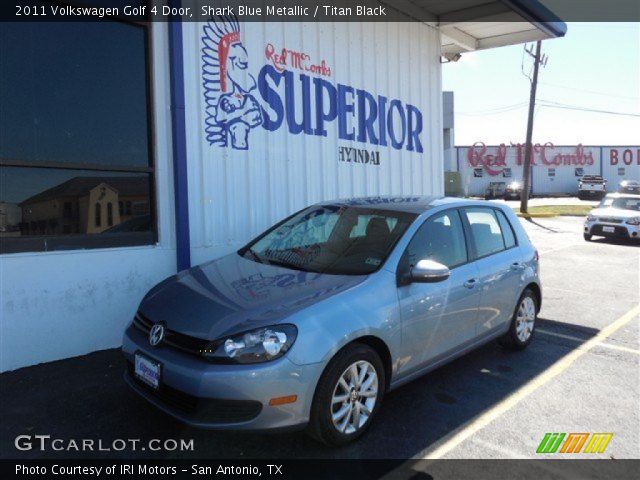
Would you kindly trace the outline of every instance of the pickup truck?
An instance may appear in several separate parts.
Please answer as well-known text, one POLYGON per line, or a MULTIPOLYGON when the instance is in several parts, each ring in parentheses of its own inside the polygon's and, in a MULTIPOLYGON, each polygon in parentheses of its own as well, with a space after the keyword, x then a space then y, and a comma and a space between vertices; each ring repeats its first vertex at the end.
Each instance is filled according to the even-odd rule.
POLYGON ((583 199, 602 199, 606 194, 606 181, 600 175, 583 175, 578 181, 578 198, 583 199))

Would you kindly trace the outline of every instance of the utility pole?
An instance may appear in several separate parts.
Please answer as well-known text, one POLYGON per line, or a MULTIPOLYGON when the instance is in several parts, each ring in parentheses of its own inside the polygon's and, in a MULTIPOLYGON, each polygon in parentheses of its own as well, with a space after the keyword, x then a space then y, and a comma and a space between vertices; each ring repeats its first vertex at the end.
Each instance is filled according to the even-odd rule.
POLYGON ((534 115, 537 85, 538 81, 538 72, 540 64, 546 65, 547 56, 541 57, 541 41, 537 41, 535 53, 525 48, 525 51, 534 58, 533 72, 533 76, 531 80, 531 85, 527 127, 524 162, 523 169, 523 187, 521 195, 521 204, 520 211, 527 214, 528 208, 528 203, 530 188, 530 174, 531 156, 533 153, 532 136, 534 115))

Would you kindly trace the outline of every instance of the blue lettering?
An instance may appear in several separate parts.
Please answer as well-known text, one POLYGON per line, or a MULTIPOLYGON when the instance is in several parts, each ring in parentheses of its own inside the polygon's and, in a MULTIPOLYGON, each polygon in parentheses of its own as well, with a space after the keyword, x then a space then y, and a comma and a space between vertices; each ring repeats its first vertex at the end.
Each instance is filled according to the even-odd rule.
POLYGON ((378 130, 380 135, 379 141, 379 145, 383 146, 387 146, 387 140, 386 133, 387 129, 386 122, 386 109, 387 97, 383 96, 378 96, 378 122, 379 126, 378 130))
POLYGON ((407 104, 408 132, 408 140, 407 151, 415 151, 419 153, 423 153, 423 148, 419 136, 423 129, 422 116, 421 112, 414 106, 410 104, 407 104))
POLYGON ((354 131, 353 127, 349 133, 347 130, 347 124, 348 120, 347 115, 348 113, 353 114, 354 110, 354 106, 353 102, 347 104, 347 99, 346 97, 347 93, 351 95, 351 100, 353 100, 353 88, 338 83, 338 116, 339 138, 345 140, 354 140, 354 131))
POLYGON ((337 92, 335 87, 329 82, 316 76, 314 79, 316 110, 316 127, 313 134, 320 136, 327 136, 327 131, 324 127, 324 123, 332 121, 336 118, 337 114, 336 101, 337 92), (329 101, 328 106, 328 111, 325 111, 324 106, 324 91, 328 92, 328 97, 329 101))
POLYGON ((271 65, 265 65, 260 71, 258 78, 258 89, 262 97, 275 113, 275 118, 271 118, 268 112, 263 107, 263 121, 262 125, 266 130, 273 131, 277 130, 282 124, 284 113, 283 104, 281 99, 277 92, 269 85, 267 80, 270 79, 277 88, 284 74, 277 72, 271 65))
POLYGON ((300 75, 300 81, 302 85, 302 123, 296 123, 296 99, 294 89, 294 80, 292 71, 285 71, 285 94, 287 121, 290 133, 295 134, 300 134, 303 130, 305 134, 312 134, 310 107, 310 78, 306 75, 300 75))
POLYGON ((356 92, 358 99, 358 132, 357 141, 365 143, 368 142, 377 145, 378 143, 375 132, 374 125, 377 115, 377 105, 373 96, 369 93, 363 90, 357 90, 356 92))
MULTIPOLYGON (((271 65, 266 65, 259 71, 257 86, 262 99, 261 106, 263 114, 262 128, 273 132, 281 128, 286 118, 289 133, 297 135, 301 133, 326 137, 331 123, 337 120, 338 137, 342 140, 352 141, 385 147, 389 145, 396 150, 405 149, 411 152, 424 153, 421 139, 423 128, 423 115, 419 108, 411 104, 404 104, 398 99, 391 100, 381 95, 375 96, 368 91, 341 84, 334 84, 323 78, 310 76, 287 70, 279 72, 271 65), (312 113, 311 104, 313 100, 316 113, 312 113)), ((355 161, 359 163, 376 163, 379 159, 379 152, 351 152, 346 148, 340 151, 340 160, 345 161, 355 161)))
POLYGON ((391 146, 396 149, 401 149, 403 145, 406 133, 406 119, 404 110, 400 101, 396 99, 391 101, 387 117, 387 120, 389 128, 389 134, 391 142, 391 146), (401 126, 401 131, 402 133, 399 140, 396 136, 396 133, 394 125, 393 116, 394 109, 397 111, 400 118, 401 126))

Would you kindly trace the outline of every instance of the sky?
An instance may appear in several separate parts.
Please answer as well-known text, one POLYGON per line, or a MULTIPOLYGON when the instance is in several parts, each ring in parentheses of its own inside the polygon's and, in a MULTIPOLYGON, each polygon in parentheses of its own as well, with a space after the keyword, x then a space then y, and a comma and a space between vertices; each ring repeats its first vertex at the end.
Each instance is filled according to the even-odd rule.
MULTIPOLYGON (((568 31, 564 38, 542 41, 542 53, 548 56, 547 65, 540 69, 537 95, 538 105, 542 100, 583 108, 631 114, 636 116, 609 114, 537 105, 534 120, 533 143, 551 142, 557 145, 640 145, 640 23, 568 23, 568 31)), ((525 143, 530 81, 523 73, 530 74, 533 59, 524 53, 522 44, 490 50, 464 53, 458 62, 443 65, 443 90, 454 92, 454 132, 456 145, 468 145, 478 141, 490 144, 525 143)))

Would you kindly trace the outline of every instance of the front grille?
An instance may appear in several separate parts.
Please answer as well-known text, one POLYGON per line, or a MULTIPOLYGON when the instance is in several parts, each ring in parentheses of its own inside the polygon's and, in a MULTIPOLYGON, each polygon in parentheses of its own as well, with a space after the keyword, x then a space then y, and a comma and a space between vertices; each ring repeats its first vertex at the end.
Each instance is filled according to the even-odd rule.
MULTIPOLYGON (((165 328, 165 335, 162 344, 178 349, 187 353, 201 357, 204 350, 214 348, 213 342, 182 334, 165 328)), ((147 336, 154 323, 150 319, 138 311, 134 318, 133 325, 147 336)))
POLYGON ((611 223, 618 224, 622 223, 622 220, 620 219, 615 218, 611 217, 600 217, 599 216, 598 221, 606 223, 611 223))
POLYGON ((138 387, 167 406, 184 414, 191 419, 204 422, 220 424, 245 422, 253 419, 258 416, 262 409, 262 405, 259 401, 243 400, 228 400, 199 398, 163 384, 156 390, 138 379, 135 375, 132 362, 128 362, 128 374, 138 387))

